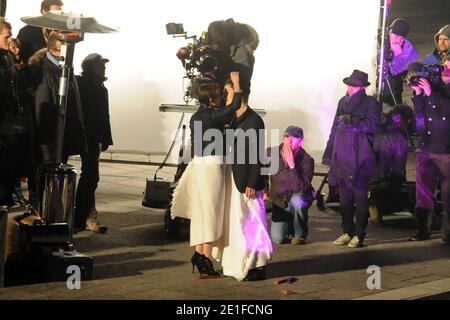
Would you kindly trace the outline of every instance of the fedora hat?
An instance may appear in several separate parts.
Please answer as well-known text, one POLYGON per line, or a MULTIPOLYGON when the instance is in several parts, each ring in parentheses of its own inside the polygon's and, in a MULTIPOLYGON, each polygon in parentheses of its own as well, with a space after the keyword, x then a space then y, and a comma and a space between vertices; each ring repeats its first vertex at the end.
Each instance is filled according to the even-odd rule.
POLYGON ((343 79, 343 82, 347 85, 355 87, 365 87, 370 86, 370 82, 368 82, 368 74, 364 72, 358 70, 354 70, 352 74, 348 77, 343 79))

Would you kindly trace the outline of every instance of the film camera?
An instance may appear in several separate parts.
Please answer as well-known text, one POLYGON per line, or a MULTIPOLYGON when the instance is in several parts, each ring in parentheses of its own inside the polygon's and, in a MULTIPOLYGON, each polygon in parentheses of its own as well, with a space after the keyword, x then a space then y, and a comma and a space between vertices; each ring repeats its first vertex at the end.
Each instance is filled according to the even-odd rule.
POLYGON ((420 78, 424 78, 428 80, 432 86, 436 86, 440 83, 442 71, 445 69, 442 65, 424 65, 418 62, 413 62, 408 65, 408 71, 410 75, 409 80, 409 84, 414 86, 419 84, 420 78))
POLYGON ((207 32, 203 32, 199 39, 196 35, 188 37, 186 32, 184 31, 183 24, 171 23, 166 24, 166 30, 168 35, 173 35, 174 38, 178 37, 182 37, 186 39, 192 39, 192 43, 178 50, 177 56, 181 61, 186 71, 184 78, 189 80, 189 84, 185 93, 184 100, 187 102, 198 98, 197 92, 199 87, 204 83, 216 83, 216 74, 219 69, 219 62, 217 50, 213 49, 209 41, 207 32))

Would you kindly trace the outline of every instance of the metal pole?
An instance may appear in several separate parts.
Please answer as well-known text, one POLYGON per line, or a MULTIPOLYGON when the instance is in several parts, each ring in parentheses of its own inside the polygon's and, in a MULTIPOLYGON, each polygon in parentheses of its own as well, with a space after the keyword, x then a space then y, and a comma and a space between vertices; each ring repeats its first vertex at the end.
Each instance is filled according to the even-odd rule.
POLYGON ((379 75, 377 93, 378 100, 380 100, 384 88, 385 74, 386 60, 385 62, 386 46, 385 42, 386 38, 386 28, 387 22, 389 15, 389 0, 381 0, 380 8, 383 10, 382 15, 382 20, 380 24, 381 26, 381 37, 379 65, 379 70, 378 68, 379 75))
POLYGON ((5 17, 6 14, 7 0, 0 0, 0 17, 5 17))
POLYGON ((62 158, 64 139, 64 135, 65 125, 67 110, 67 98, 71 75, 72 75, 72 69, 75 47, 74 43, 65 42, 61 47, 60 69, 59 96, 59 115, 57 133, 56 158, 56 163, 61 164, 63 159, 62 158))

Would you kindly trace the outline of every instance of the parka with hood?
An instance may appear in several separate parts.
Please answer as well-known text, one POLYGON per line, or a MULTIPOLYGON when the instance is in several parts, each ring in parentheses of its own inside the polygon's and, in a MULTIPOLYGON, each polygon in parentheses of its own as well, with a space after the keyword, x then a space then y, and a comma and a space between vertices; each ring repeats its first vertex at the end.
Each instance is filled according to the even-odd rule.
POLYGON ((426 56, 423 62, 424 65, 441 64, 445 61, 446 57, 450 52, 449 48, 444 52, 440 52, 439 49, 438 43, 439 37, 440 35, 444 35, 449 38, 450 38, 450 23, 439 30, 437 34, 434 37, 436 48, 435 50, 426 56))

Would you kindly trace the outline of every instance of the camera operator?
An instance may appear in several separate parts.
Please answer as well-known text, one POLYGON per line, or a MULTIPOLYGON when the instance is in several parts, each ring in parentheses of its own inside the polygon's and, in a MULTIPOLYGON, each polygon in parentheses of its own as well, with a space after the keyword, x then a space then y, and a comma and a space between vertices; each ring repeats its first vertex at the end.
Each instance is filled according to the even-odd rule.
POLYGON ((406 38, 409 32, 410 27, 406 20, 402 19, 395 19, 389 28, 388 43, 389 51, 387 55, 387 59, 389 63, 386 78, 389 84, 385 85, 382 97, 382 101, 392 106, 402 103, 403 81, 407 74, 407 66, 409 63, 417 60, 419 56, 418 52, 411 43, 406 38), (388 85, 390 84, 392 91, 392 95, 388 85))
POLYGON ((426 56, 423 62, 424 65, 440 64, 444 63, 447 55, 450 54, 450 25, 446 25, 440 29, 434 37, 436 48, 435 50, 426 56))
POLYGON ((216 76, 219 87, 223 87, 223 85, 227 79, 230 72, 236 70, 240 72, 241 89, 250 91, 251 81, 255 61, 254 52, 257 48, 259 44, 259 36, 255 29, 247 24, 237 23, 232 19, 227 20, 220 20, 211 22, 208 27, 208 38, 213 48, 218 50, 217 52, 219 63, 219 70, 216 76))
POLYGON ((450 147, 450 55, 447 55, 441 75, 441 83, 434 86, 431 85, 428 79, 422 77, 417 81, 412 81, 410 76, 408 82, 413 91, 413 100, 416 117, 416 128, 420 136, 420 145, 416 157, 416 208, 415 212, 416 230, 409 240, 415 241, 428 240, 431 234, 431 226, 434 203, 434 193, 437 181, 440 183, 444 210, 442 226, 442 242, 450 244, 450 147))

